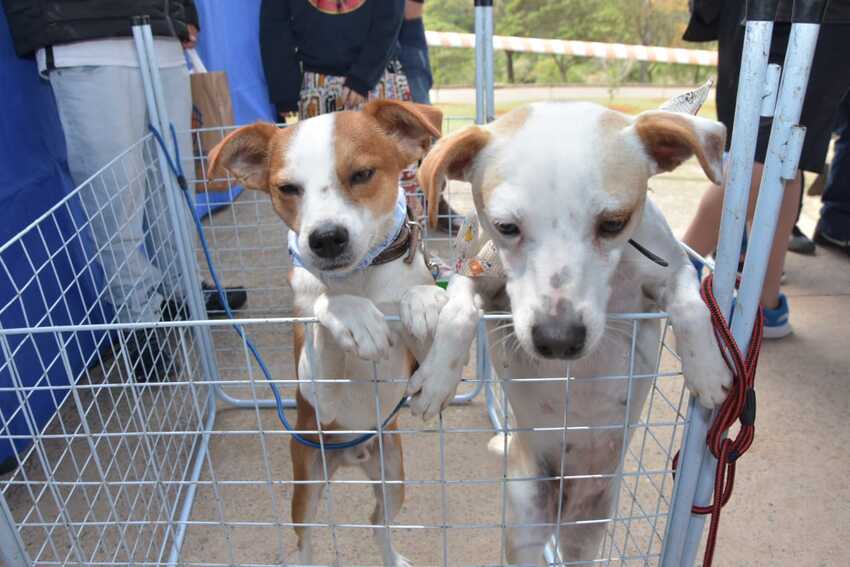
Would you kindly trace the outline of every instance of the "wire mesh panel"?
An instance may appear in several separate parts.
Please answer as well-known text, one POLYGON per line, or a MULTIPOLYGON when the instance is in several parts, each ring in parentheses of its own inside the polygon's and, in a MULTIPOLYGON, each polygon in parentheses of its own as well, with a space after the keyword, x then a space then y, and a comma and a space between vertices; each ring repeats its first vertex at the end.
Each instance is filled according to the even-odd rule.
MULTIPOLYGON (((313 475, 303 475, 304 451, 280 422, 263 365, 290 407, 298 386, 292 336, 299 324, 309 331, 316 322, 294 318, 285 228, 264 194, 250 191, 204 220, 203 228, 221 281, 246 288, 250 300, 238 314, 239 335, 227 320, 185 321, 179 260, 171 245, 178 236, 168 208, 154 144, 149 136, 125 152, 0 250, 0 266, 14 284, 15 295, 0 305, 0 314, 25 313, 25 325, 0 330, 1 442, 9 442, 18 468, 0 481, 0 492, 10 511, 12 527, 33 565, 298 565, 296 528, 310 528, 314 552, 312 563, 326 565, 374 565, 383 561, 370 518, 386 530, 386 539, 415 565, 501 565, 506 558, 506 530, 512 527, 506 504, 510 484, 545 481, 560 488, 576 482, 614 481, 614 502, 607 513, 580 521, 604 525, 605 535, 595 558, 580 564, 658 565, 673 487, 671 460, 683 433, 685 394, 671 335, 660 315, 625 316, 611 323, 626 348, 626 367, 634 370, 636 328, 650 321, 663 331, 640 354, 650 369, 603 376, 577 376, 565 365, 563 375, 539 377, 562 388, 565 396, 579 384, 619 383, 646 391, 646 402, 638 407, 624 398, 621 417, 608 423, 559 420, 556 426, 539 428, 542 434, 615 436, 625 440, 611 469, 589 475, 571 475, 559 466, 549 477, 517 477, 498 448, 504 433, 521 436, 501 385, 516 378, 489 367, 486 348, 511 348, 491 329, 506 317, 493 315, 483 322, 460 391, 469 393, 482 383, 489 394, 449 408, 431 423, 412 417, 406 409, 351 454, 319 449, 313 475), (307 487, 321 488, 321 495, 303 515, 292 516, 293 496, 307 487), (141 214, 142 245, 129 250, 118 228, 134 225, 141 214), (132 257, 144 259, 145 278, 124 279, 132 257), (41 234, 64 230, 60 248, 50 248, 41 234), (209 375, 199 360, 209 354, 217 373, 209 375), (202 334, 212 336, 212 353, 202 353, 202 334), (388 508, 403 493, 404 502, 395 516, 388 508), (264 363, 255 358, 246 337, 252 340, 264 363), (21 257, 32 275, 22 278, 21 257)), ((301 388, 334 387, 351 400, 372 390, 375 415, 387 415, 394 401, 380 393, 405 384, 401 375, 379 381, 370 375, 302 381, 301 388)), ((460 216, 472 210, 467 187, 451 185, 447 201, 460 216)), ((452 234, 429 232, 429 247, 448 260, 452 234)), ((206 159, 200 150, 195 159, 207 189, 206 159)), ((321 415, 301 434, 319 434, 321 415)), ((196 247, 203 277, 209 278, 200 248, 196 247)), ((286 410, 290 423, 296 424, 295 411, 286 410)))
POLYGON ((174 536, 173 518, 188 486, 173 481, 186 478, 209 413, 207 387, 180 384, 197 374, 197 349, 190 327, 159 329, 142 326, 181 304, 180 275, 171 244, 175 239, 164 201, 153 142, 149 137, 130 147, 0 250, 0 266, 15 291, 0 307, 3 321, 20 315, 24 324, 1 335, 2 361, 0 368, 0 431, 16 470, 0 481, 0 489, 33 564, 124 564, 158 560, 174 536))

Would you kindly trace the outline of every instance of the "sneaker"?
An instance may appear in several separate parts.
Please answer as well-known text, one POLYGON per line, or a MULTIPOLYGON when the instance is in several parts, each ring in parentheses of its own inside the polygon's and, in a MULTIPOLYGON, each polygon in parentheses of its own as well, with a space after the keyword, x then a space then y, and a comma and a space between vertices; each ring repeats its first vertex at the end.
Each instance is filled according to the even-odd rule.
POLYGON ((763 308, 764 318, 763 337, 766 339, 779 339, 788 336, 793 332, 789 322, 789 309, 786 296, 780 292, 779 297, 779 303, 777 307, 773 309, 763 308))
POLYGON ((127 356, 137 383, 154 382, 164 381, 175 374, 174 357, 167 341, 157 329, 139 329, 132 331, 123 331, 119 333, 119 338, 112 346, 117 349, 126 349, 127 356))
MULTIPOLYGON (((226 315, 223 305, 221 303, 219 295, 214 285, 202 280, 201 286, 205 301, 205 305, 208 315, 221 317, 226 315)), ((169 300, 163 302, 161 308, 162 320, 167 321, 171 321, 186 320, 190 318, 187 304, 183 301, 169 300)), ((238 311, 243 307, 247 301, 247 291, 241 287, 225 287, 224 291, 229 305, 232 311, 238 311)))
MULTIPOLYGON (((214 285, 204 281, 201 285, 204 294, 206 310, 212 316, 225 316, 225 310, 218 292, 214 285)), ((232 311, 238 311, 247 303, 247 291, 241 287, 225 287, 224 290, 228 305, 232 311)))
POLYGON ((18 466, 18 462, 15 456, 16 455, 12 455, 1 462, 0 463, 0 477, 11 473, 17 470, 18 466))
POLYGON ((815 243, 807 236, 795 225, 789 238, 788 247, 787 246, 788 251, 804 255, 814 255, 816 251, 815 243))
POLYGON ((704 266, 704 262, 696 258, 688 256, 690 259, 695 269, 697 274, 697 279, 700 283, 702 280, 704 266))
POLYGON ((819 221, 815 229, 813 237, 814 242, 818 245, 838 250, 850 255, 850 240, 843 240, 832 236, 825 233, 822 228, 821 222, 819 221))

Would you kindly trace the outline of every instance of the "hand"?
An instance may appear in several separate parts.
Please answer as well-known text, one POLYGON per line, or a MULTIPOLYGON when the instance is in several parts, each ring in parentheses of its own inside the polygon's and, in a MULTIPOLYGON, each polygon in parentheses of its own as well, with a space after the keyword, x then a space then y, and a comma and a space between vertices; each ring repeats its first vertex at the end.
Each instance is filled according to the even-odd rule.
POLYGON ((187 28, 188 40, 182 41, 182 45, 184 49, 188 49, 195 48, 197 44, 197 39, 199 31, 193 24, 187 24, 187 28))
POLYGON ((342 92, 342 98, 343 108, 347 110, 357 110, 360 106, 366 102, 366 98, 348 87, 343 87, 342 92))

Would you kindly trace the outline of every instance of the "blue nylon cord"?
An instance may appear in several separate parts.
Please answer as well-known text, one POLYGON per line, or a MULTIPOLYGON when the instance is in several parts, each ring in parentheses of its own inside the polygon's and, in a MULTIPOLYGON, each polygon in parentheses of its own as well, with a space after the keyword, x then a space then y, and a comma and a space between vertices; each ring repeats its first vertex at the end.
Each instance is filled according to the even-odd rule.
MULTIPOLYGON (((261 370, 272 392, 275 402, 277 414, 281 423, 286 430, 290 432, 296 441, 306 446, 318 449, 333 450, 340 450, 355 447, 373 438, 377 432, 365 433, 349 441, 333 443, 321 443, 311 440, 296 432, 286 418, 281 395, 262 356, 252 341, 237 324, 233 324, 232 328, 245 343, 261 370)), ((178 143, 174 124, 169 124, 170 131, 176 155, 172 158, 160 133, 153 125, 149 125, 149 129, 165 155, 168 166, 176 178, 181 189, 188 207, 193 210, 192 202, 188 192, 188 185, 182 170, 178 143)), ((227 317, 231 320, 235 318, 217 274, 201 222, 196 215, 192 214, 205 259, 216 290, 227 317)), ((390 422, 398 413, 407 400, 403 397, 398 403, 383 423, 382 429, 386 428, 390 422)))

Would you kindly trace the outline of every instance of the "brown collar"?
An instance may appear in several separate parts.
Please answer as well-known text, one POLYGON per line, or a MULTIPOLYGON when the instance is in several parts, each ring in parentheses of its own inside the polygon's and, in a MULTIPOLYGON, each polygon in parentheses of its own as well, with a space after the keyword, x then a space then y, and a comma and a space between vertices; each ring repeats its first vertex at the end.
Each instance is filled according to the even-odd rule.
POLYGON ((370 265, 374 266, 388 263, 406 255, 404 262, 407 264, 411 264, 421 241, 421 228, 418 223, 412 220, 409 207, 407 213, 408 218, 403 224, 395 240, 376 257, 373 260, 370 265))

